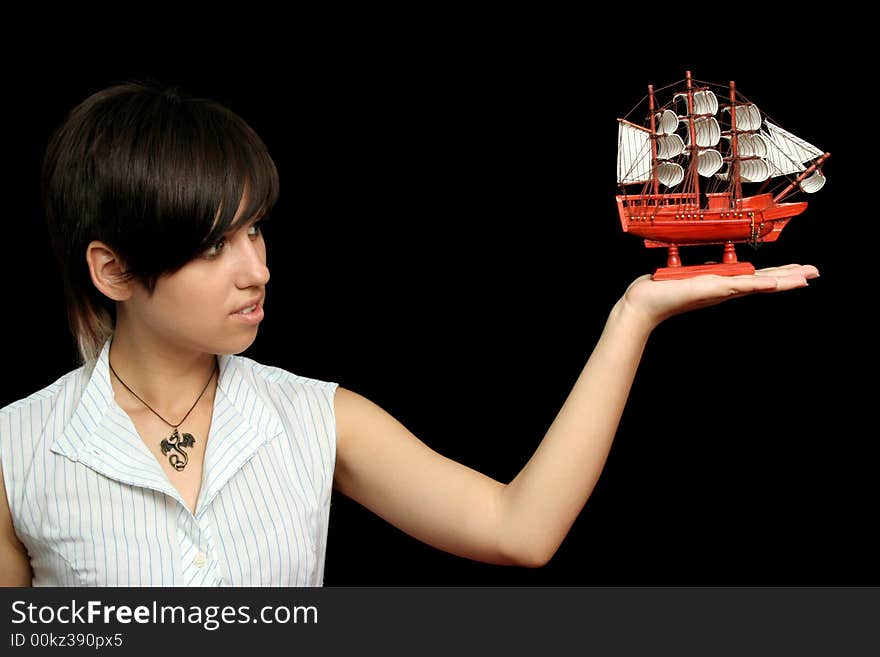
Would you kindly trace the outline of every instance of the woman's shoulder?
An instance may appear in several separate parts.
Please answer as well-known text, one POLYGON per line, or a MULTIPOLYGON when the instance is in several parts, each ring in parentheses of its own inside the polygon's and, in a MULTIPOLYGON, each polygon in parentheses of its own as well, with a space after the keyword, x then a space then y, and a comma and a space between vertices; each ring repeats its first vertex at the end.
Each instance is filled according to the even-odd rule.
POLYGON ((264 387, 286 387, 294 389, 334 390, 339 384, 332 381, 296 373, 282 367, 265 364, 250 358, 238 355, 230 357, 232 363, 235 367, 237 372, 252 383, 257 383, 264 387))
POLYGON ((9 460, 11 454, 15 454, 20 467, 25 467, 27 461, 36 458, 52 445, 58 429, 67 425, 82 395, 83 389, 83 366, 64 375, 45 387, 0 408, 0 462, 9 460))
MULTIPOLYGON (((221 387, 230 400, 242 411, 261 417, 268 410, 267 416, 276 418, 280 424, 287 427, 291 436, 297 436, 300 442, 314 441, 316 431, 325 436, 333 436, 335 394, 338 383, 320 378, 303 375, 278 366, 264 364, 247 357, 235 356, 226 364, 226 372, 221 373, 221 387)), ((332 449, 331 443, 336 442, 328 438, 321 443, 332 449)))
POLYGON ((26 396, 13 401, 0 408, 0 418, 8 418, 18 416, 34 409, 52 407, 61 399, 69 399, 71 392, 81 389, 84 375, 85 367, 81 366, 63 375, 45 387, 26 396))

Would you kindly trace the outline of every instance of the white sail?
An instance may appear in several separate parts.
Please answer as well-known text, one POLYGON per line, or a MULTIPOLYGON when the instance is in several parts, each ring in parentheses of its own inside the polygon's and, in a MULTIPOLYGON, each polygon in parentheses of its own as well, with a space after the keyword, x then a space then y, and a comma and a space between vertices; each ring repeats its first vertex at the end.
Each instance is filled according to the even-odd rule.
POLYGON ((759 110, 757 106, 753 104, 737 106, 736 113, 737 130, 744 131, 755 131, 760 129, 762 118, 759 110))
MULTIPOLYGON (((721 131, 717 120, 713 117, 705 117, 694 120, 694 129, 696 137, 697 146, 700 148, 707 148, 716 146, 719 142, 721 138, 721 131)), ((688 137, 688 146, 691 146, 690 135, 688 137)))
POLYGON ((749 160, 743 160, 739 162, 739 169, 740 179, 744 182, 762 182, 771 177, 771 166, 766 160, 760 159, 751 159, 749 160))
POLYGON ((737 139, 738 147, 738 152, 740 157, 767 157, 768 149, 767 143, 761 135, 757 134, 740 134, 737 139))
POLYGON ((773 141, 781 147, 783 143, 801 163, 806 163, 822 155, 823 151, 809 143, 767 120, 766 125, 773 141))
POLYGON ((624 184, 645 182, 651 179, 651 146, 650 131, 619 120, 618 152, 617 163, 617 184, 624 184))
POLYGON ((657 159, 670 159, 679 155, 684 151, 685 147, 683 140, 675 133, 670 135, 659 135, 657 138, 657 159))
MULTIPOLYGON (((744 131, 751 132, 759 129, 762 121, 761 113, 756 105, 750 103, 736 106, 736 125, 737 131, 744 131)), ((730 108, 726 107, 721 111, 730 112, 730 108)))
POLYGON ((819 171, 815 171, 815 172, 802 181, 799 185, 802 190, 807 193, 814 193, 820 190, 824 186, 826 179, 824 175, 819 171))
POLYGON ((824 153, 814 146, 766 120, 765 124, 767 131, 762 133, 768 140, 768 159, 774 167, 773 176, 802 172, 806 168, 802 165, 820 156, 824 153))
POLYGON ((694 114, 708 114, 715 115, 718 110, 718 102, 717 98, 713 92, 708 90, 696 91, 693 95, 694 109, 694 114))
POLYGON ((660 182, 668 187, 674 186, 680 183, 684 177, 684 170, 679 164, 669 162, 665 162, 658 164, 657 177, 660 182))
MULTIPOLYGON (((715 115, 718 111, 719 104, 716 96, 711 90, 701 90, 693 93, 693 113, 696 115, 715 115)), ((673 102, 682 101, 685 113, 687 112, 687 93, 674 94, 673 102)))
POLYGON ((699 175, 706 177, 710 177, 716 173, 723 165, 723 158, 718 150, 709 149, 699 152, 698 157, 698 162, 697 166, 699 175))
POLYGON ((659 135, 670 135, 674 133, 679 124, 679 119, 675 112, 668 109, 656 114, 656 133, 659 135))

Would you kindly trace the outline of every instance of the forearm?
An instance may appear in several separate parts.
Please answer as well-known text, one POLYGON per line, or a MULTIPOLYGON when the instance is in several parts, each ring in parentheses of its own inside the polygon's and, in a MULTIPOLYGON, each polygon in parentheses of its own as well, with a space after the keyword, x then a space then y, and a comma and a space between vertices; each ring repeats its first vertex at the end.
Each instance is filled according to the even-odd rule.
POLYGON ((518 475, 503 490, 501 506, 502 543, 504 551, 531 565, 542 565, 554 554, 590 495, 602 471, 651 328, 639 315, 620 301, 612 310, 599 341, 566 400, 535 453, 518 475))

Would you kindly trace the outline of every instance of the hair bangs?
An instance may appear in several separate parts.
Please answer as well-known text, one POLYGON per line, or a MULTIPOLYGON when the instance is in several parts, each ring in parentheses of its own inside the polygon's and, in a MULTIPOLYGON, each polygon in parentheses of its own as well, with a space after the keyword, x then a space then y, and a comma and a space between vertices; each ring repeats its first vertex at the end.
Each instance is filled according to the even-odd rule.
POLYGON ((143 198, 128 197, 129 206, 122 213, 118 207, 103 209, 102 215, 114 215, 125 218, 116 244, 132 275, 142 278, 174 272, 196 257, 221 237, 269 211, 277 201, 279 190, 277 170, 263 142, 245 122, 232 112, 212 101, 193 100, 163 107, 169 114, 166 121, 153 121, 142 129, 143 140, 127 157, 130 179, 123 181, 128 189, 142 190, 143 198), (139 216, 138 208, 147 210, 139 216))
POLYGON ((204 165, 201 169, 205 178, 196 182, 195 189, 204 191, 204 199, 210 211, 210 219, 200 214, 199 227, 202 233, 202 240, 199 246, 200 251, 224 236, 267 214, 276 204, 279 194, 279 187, 277 170, 263 143, 249 126, 232 114, 232 121, 224 125, 204 126, 206 130, 228 133, 220 136, 220 143, 210 139, 198 140, 207 147, 201 155, 204 165), (224 147, 215 152, 213 148, 218 143, 224 147))

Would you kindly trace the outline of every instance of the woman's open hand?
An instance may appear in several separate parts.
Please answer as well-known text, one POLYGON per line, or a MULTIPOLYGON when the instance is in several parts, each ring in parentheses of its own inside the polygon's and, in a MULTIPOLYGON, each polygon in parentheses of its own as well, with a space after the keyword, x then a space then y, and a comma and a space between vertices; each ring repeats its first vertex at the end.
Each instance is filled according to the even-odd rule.
POLYGON ((633 311, 652 328, 669 317, 691 310, 717 304, 728 299, 759 292, 777 292, 806 286, 808 280, 820 276, 817 268, 811 265, 789 265, 761 269, 750 275, 729 276, 703 275, 685 279, 654 281, 649 274, 637 278, 626 290, 621 302, 627 309, 633 311))

